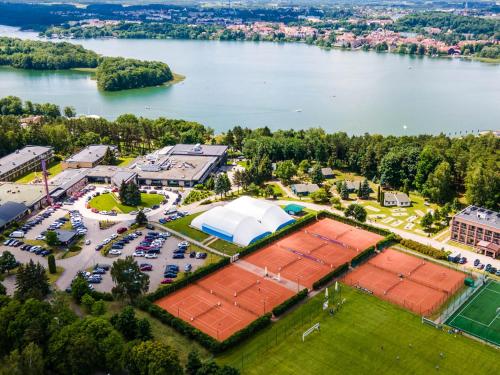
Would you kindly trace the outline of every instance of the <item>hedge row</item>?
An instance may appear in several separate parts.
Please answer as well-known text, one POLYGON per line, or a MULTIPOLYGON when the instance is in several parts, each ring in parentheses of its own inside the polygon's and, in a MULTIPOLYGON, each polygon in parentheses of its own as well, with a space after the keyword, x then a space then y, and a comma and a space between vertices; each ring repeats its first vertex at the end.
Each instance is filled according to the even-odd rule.
POLYGON ((266 314, 253 321, 250 325, 235 333, 224 341, 220 342, 181 319, 174 316, 167 311, 152 303, 148 300, 144 299, 141 303, 138 304, 138 307, 148 312, 163 323, 168 325, 189 338, 197 341, 208 350, 213 353, 219 353, 229 348, 234 346, 252 335, 256 332, 268 326, 271 322, 271 313, 266 314))
POLYGON ((371 257, 375 252, 375 246, 371 246, 359 253, 354 257, 352 258, 350 262, 352 267, 355 267, 362 263, 367 259, 371 257))
POLYGON ((393 233, 391 233, 383 239, 379 241, 376 245, 376 249, 380 250, 390 246, 401 241, 401 237, 393 233))
POLYGON ((416 251, 423 254, 430 256, 436 259, 445 260, 447 259, 447 254, 445 251, 437 249, 427 245, 424 245, 418 242, 412 240, 406 239, 401 239, 400 244, 406 247, 416 251))
POLYGON ((361 228, 366 230, 383 236, 387 236, 391 234, 391 232, 387 230, 375 227, 371 225, 357 221, 353 219, 342 216, 332 213, 328 211, 321 211, 318 215, 319 218, 323 218, 326 217, 347 224, 361 228))
POLYGON ((272 312, 275 317, 277 317, 281 315, 293 306, 305 299, 308 295, 308 290, 309 289, 305 288, 273 309, 272 312))
POLYGON ((198 280, 224 267, 230 263, 230 258, 222 258, 219 262, 210 264, 206 266, 199 268, 189 275, 178 281, 166 286, 158 288, 156 291, 151 293, 147 295, 148 300, 152 302, 156 300, 174 292, 185 286, 198 280))
POLYGON ((340 275, 346 271, 347 271, 349 267, 349 263, 344 263, 317 281, 312 286, 314 290, 318 290, 319 289, 330 282, 332 279, 340 275))
POLYGON ((112 294, 110 293, 105 292, 101 292, 94 290, 92 291, 91 292, 91 296, 96 300, 113 301, 114 299, 112 294))
POLYGON ((296 231, 300 228, 303 227, 316 220, 316 214, 308 214, 291 225, 285 227, 271 235, 263 238, 249 245, 245 248, 239 253, 239 258, 244 257, 256 251, 269 244, 274 242, 283 237, 291 233, 296 231))

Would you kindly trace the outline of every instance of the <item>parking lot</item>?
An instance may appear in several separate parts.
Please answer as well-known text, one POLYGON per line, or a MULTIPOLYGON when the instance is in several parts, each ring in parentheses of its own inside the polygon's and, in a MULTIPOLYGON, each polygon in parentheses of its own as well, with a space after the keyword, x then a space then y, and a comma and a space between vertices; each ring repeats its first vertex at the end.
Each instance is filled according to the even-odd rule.
MULTIPOLYGON (((134 217, 130 215, 120 215, 112 217, 100 215, 93 212, 85 207, 86 197, 96 190, 89 190, 77 197, 68 205, 64 205, 49 214, 52 209, 44 209, 26 220, 29 221, 43 214, 47 215, 37 224, 32 226, 19 241, 44 246, 42 235, 50 227, 54 229, 73 227, 80 229, 84 239, 80 243, 82 250, 78 253, 70 253, 63 259, 57 259, 57 266, 63 267, 64 271, 55 284, 59 290, 64 290, 70 286, 73 279, 78 272, 92 270, 96 264, 106 264, 111 266, 115 260, 133 254, 149 230, 141 229, 143 234, 124 245, 120 255, 114 256, 110 255, 104 256, 95 248, 105 239, 117 234, 117 229, 128 226, 134 222, 134 217), (106 229, 100 229, 98 221, 111 219, 113 225, 106 229), (72 211, 81 213, 71 215, 72 222, 60 220, 64 216, 68 217, 72 211), (59 219, 60 224, 56 224, 59 219)), ((187 264, 191 264, 192 271, 206 263, 207 259, 189 258, 190 247, 186 253, 184 259, 172 259, 174 251, 182 240, 171 236, 166 239, 156 259, 147 259, 143 257, 134 257, 138 263, 149 263, 152 267, 152 271, 145 271, 150 277, 150 291, 157 289, 164 278, 163 274, 167 264, 177 265, 181 274, 187 264)), ((47 267, 47 260, 45 256, 22 250, 18 247, 6 246, 1 241, 0 246, 0 253, 7 250, 14 254, 18 261, 25 263, 32 259, 47 267)), ((113 285, 109 271, 103 275, 102 282, 93 285, 96 290, 110 292, 113 285)), ((147 216, 157 218, 171 208, 178 194, 170 192, 164 192, 175 198, 158 210, 148 213, 147 216)), ((15 276, 11 275, 3 282, 10 294, 14 290, 15 276)), ((63 252, 56 254, 56 258, 60 258, 63 252)), ((208 254, 209 257, 217 255, 208 254)), ((101 186, 96 189, 103 189, 101 186)))

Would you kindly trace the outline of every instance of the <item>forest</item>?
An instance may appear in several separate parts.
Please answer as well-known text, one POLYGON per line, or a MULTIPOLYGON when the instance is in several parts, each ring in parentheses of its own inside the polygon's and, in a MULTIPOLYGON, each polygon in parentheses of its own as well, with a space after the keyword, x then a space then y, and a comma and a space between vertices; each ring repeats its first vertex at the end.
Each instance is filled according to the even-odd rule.
POLYGON ((106 58, 98 66, 96 75, 99 88, 106 91, 112 91, 160 85, 173 79, 173 75, 167 64, 161 62, 149 61, 143 61, 132 59, 119 58, 106 58))
POLYGON ((155 61, 143 61, 132 59, 109 57, 103 57, 92 51, 86 49, 79 45, 63 42, 58 43, 26 40, 4 37, 0 37, 0 66, 9 66, 19 69, 50 70, 59 70, 81 68, 97 68, 96 75, 98 87, 105 91, 113 91, 159 85, 172 80, 174 76, 167 64, 155 61))
MULTIPOLYGON (((53 146, 57 154, 67 155, 89 144, 102 143, 117 145, 123 153, 143 154, 157 148, 178 143, 208 143, 229 145, 234 155, 243 155, 250 160, 250 171, 255 179, 259 181, 259 167, 269 163, 290 160, 297 165, 303 160, 308 160, 322 165, 358 173, 368 179, 393 189, 417 190, 433 202, 446 203, 464 195, 467 202, 498 210, 500 203, 500 139, 492 135, 457 135, 453 137, 442 135, 386 136, 376 134, 350 135, 344 132, 328 133, 318 127, 305 130, 280 130, 272 132, 266 127, 253 130, 237 126, 223 134, 214 135, 214 131, 198 123, 164 118, 150 119, 127 114, 121 115, 114 122, 103 119, 62 117, 60 108, 50 104, 36 104, 13 97, 0 98, 0 157, 28 144, 53 146), (19 117, 36 113, 45 115, 42 123, 23 128, 19 127, 19 117)), ((75 112, 64 108, 63 113, 75 112)))

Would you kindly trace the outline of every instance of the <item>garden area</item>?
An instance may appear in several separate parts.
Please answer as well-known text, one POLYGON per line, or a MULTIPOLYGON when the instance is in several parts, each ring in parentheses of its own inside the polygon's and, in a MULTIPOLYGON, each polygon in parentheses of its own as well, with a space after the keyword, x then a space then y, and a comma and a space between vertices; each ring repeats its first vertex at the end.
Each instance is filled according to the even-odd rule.
POLYGON ((214 194, 212 191, 208 190, 200 190, 194 189, 189 192, 189 193, 185 198, 183 202, 184 205, 188 205, 192 203, 207 199, 208 198, 214 194))
POLYGON ((133 211, 136 211, 142 208, 151 208, 152 206, 161 204, 165 198, 162 194, 149 194, 141 193, 141 203, 136 206, 130 206, 122 204, 116 196, 112 193, 106 193, 98 196, 89 201, 88 204, 90 208, 94 208, 100 211, 109 211, 114 210, 119 213, 129 213, 133 211))

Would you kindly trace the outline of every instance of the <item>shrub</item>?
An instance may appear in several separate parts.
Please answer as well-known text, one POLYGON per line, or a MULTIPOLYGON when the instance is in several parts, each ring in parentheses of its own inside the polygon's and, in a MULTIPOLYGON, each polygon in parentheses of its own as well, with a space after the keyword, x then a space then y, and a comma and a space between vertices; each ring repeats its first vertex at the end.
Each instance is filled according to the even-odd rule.
POLYGON ((326 275, 322 278, 317 281, 313 284, 313 289, 316 290, 320 289, 322 287, 330 282, 333 278, 337 277, 349 269, 349 265, 348 263, 344 263, 326 275))
POLYGON ((308 290, 309 289, 305 288, 290 298, 274 308, 272 312, 275 317, 277 317, 281 315, 291 308, 293 306, 297 304, 306 298, 308 294, 308 290))
POLYGON ((437 249, 427 245, 424 245, 418 242, 412 240, 406 239, 401 239, 400 243, 404 246, 418 252, 432 257, 436 259, 445 260, 447 259, 447 252, 442 250, 437 249))

